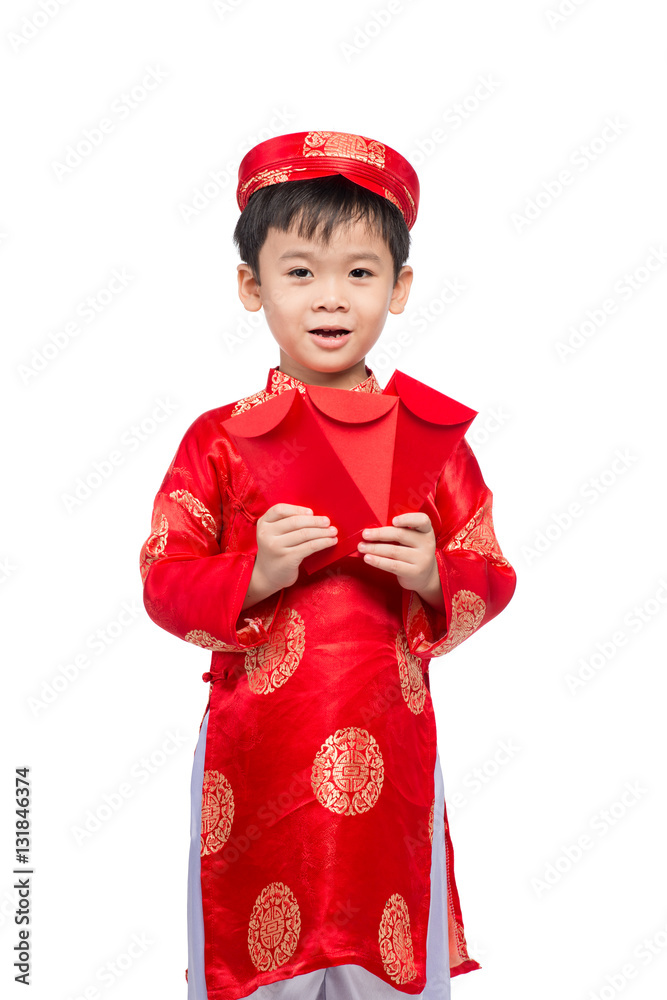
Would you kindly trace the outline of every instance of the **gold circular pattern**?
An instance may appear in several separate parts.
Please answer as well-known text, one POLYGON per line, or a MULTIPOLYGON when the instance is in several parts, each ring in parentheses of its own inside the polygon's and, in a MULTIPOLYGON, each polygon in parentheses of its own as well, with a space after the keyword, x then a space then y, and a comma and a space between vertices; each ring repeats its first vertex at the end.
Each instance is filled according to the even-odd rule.
POLYGON ((256 900, 249 920, 248 943, 251 961, 260 972, 270 971, 286 963, 295 951, 299 937, 301 925, 300 911, 296 898, 288 886, 281 882, 273 882, 265 887, 256 900))
POLYGON ((486 604, 480 596, 469 590, 459 590, 452 596, 452 618, 448 636, 443 645, 442 653, 448 652, 457 646, 470 636, 481 624, 486 611, 486 604))
POLYGON ((284 607, 277 614, 274 626, 266 643, 248 649, 245 656, 245 667, 248 677, 249 689, 256 694, 268 694, 280 687, 290 678, 297 668, 301 660, 305 646, 305 626, 302 617, 295 609, 284 607))
POLYGON ((201 856, 215 853, 223 847, 230 835, 234 814, 234 800, 232 788, 226 777, 216 770, 205 770, 202 789, 201 816, 201 856))
POLYGON ((385 146, 380 142, 354 134, 329 132, 310 132, 305 136, 302 156, 327 156, 351 159, 373 164, 379 167, 383 167, 385 163, 385 146))
POLYGON ((384 780, 384 763, 380 749, 374 737, 366 730, 354 726, 337 731, 326 739, 314 759, 311 776, 311 782, 314 794, 321 804, 336 814, 352 816, 366 812, 377 803, 384 780))
POLYGON ((386 901, 379 927, 379 945, 383 966, 388 976, 398 984, 408 982, 416 977, 417 971, 415 966, 408 908, 405 900, 400 894, 395 893, 386 901))
POLYGON ((397 633, 395 644, 399 673, 401 692, 408 707, 415 715, 423 711, 427 691, 423 675, 422 661, 420 657, 410 652, 407 636, 402 626, 397 633))

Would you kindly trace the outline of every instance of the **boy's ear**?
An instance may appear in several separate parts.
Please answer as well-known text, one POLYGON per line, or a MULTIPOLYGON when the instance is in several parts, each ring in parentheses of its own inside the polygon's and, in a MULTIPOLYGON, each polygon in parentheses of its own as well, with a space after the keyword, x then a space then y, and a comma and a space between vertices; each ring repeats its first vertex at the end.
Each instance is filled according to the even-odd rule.
POLYGON ((393 289, 389 307, 389 313, 398 314, 403 312, 408 299, 413 279, 413 268, 405 264, 401 269, 393 289))
POLYGON ((247 263, 243 262, 237 266, 238 278, 238 290, 239 296, 246 310, 251 311, 259 311, 262 306, 259 284, 254 276, 250 267, 247 263))

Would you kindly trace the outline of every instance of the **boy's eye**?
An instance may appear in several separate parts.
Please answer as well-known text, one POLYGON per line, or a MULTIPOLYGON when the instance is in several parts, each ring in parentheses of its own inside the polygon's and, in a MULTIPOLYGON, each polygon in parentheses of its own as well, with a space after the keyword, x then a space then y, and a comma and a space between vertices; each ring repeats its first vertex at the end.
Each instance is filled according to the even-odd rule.
MULTIPOLYGON (((312 274, 311 270, 304 267, 298 267, 293 269, 288 272, 288 276, 293 276, 298 278, 302 278, 312 274)), ((368 269, 360 268, 356 268, 350 271, 350 276, 361 278, 371 275, 371 273, 368 269)))

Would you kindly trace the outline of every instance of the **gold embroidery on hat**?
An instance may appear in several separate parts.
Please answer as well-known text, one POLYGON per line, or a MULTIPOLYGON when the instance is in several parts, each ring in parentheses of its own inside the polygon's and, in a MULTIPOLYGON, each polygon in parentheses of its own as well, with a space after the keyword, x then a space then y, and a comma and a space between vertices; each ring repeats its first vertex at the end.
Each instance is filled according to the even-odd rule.
POLYGON ((418 975, 414 961, 413 944, 411 934, 409 913, 406 901, 400 894, 395 893, 386 901, 379 927, 379 939, 380 953, 385 971, 391 979, 400 984, 411 981, 418 975))
POLYGON ((404 629, 402 626, 396 635, 395 646, 402 696, 411 712, 418 714, 423 711, 426 695, 426 687, 423 675, 423 667, 421 658, 410 652, 407 637, 404 629))
POLYGON ((159 508, 155 507, 152 515, 151 532, 142 549, 140 556, 140 571, 143 583, 145 583, 150 566, 165 552, 169 527, 167 519, 159 508))
POLYGON ((306 167, 297 167, 292 165, 275 168, 268 168, 257 172, 253 174, 244 182, 239 186, 239 196, 242 200, 244 196, 247 192, 248 198, 258 189, 277 183, 281 183, 293 179, 292 174, 305 171, 306 167))
POLYGON ((226 777, 216 770, 205 770, 202 787, 201 840, 201 856, 215 853, 223 847, 230 835, 234 814, 234 800, 232 788, 226 777))
POLYGON ((283 685, 290 678, 297 668, 301 660, 305 646, 305 624, 300 614, 294 608, 284 607, 277 614, 272 631, 267 642, 248 650, 245 657, 245 667, 248 677, 249 688, 255 694, 263 695, 274 691, 283 685))
POLYGON ((385 198, 391 202, 403 213, 403 210, 399 200, 389 189, 383 188, 385 198))
POLYGON ((339 157, 357 160, 380 167, 385 167, 385 147, 382 143, 353 134, 330 132, 310 132, 305 137, 302 155, 307 156, 326 156, 339 157))
POLYGON ((253 174, 240 186, 240 194, 244 194, 250 185, 257 186, 263 186, 275 183, 284 182, 290 180, 291 167, 278 168, 266 169, 253 174))
POLYGON ((286 963, 295 951, 299 938, 301 926, 300 910, 296 897, 287 885, 278 881, 271 883, 264 888, 256 899, 249 921, 248 944, 251 960, 257 969, 262 972, 270 971, 286 963))
POLYGON ((381 752, 376 740, 368 731, 355 727, 348 727, 337 731, 327 738, 314 758, 311 776, 311 782, 314 794, 319 802, 334 813, 351 816, 367 812, 377 803, 384 780, 384 763, 381 752))

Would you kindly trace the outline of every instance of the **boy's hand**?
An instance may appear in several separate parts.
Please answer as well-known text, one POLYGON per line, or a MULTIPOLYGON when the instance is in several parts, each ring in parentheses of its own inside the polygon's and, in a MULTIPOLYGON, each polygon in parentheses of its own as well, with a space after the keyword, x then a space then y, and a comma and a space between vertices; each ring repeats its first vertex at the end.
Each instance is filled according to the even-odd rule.
POLYGON ((284 587, 289 587, 297 580, 301 561, 310 554, 333 545, 337 542, 337 528, 330 525, 330 520, 326 515, 314 516, 312 509, 284 503, 278 503, 269 508, 256 522, 257 553, 252 575, 243 608, 254 604, 284 587))
POLYGON ((395 574, 401 587, 415 591, 438 610, 444 613, 445 609, 436 556, 436 539, 429 516, 424 512, 410 512, 395 516, 391 525, 364 529, 363 535, 364 541, 358 543, 358 550, 363 553, 364 562, 395 574))

